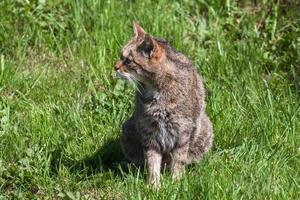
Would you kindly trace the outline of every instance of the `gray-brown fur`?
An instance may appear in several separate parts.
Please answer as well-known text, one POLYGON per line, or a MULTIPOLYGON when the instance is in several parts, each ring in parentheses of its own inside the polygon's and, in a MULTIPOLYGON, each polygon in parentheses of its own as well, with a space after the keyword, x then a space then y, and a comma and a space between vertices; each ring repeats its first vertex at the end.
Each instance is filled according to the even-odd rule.
POLYGON ((184 165, 193 162, 200 160, 203 154, 207 152, 212 146, 213 136, 212 125, 205 111, 205 91, 202 79, 198 74, 191 62, 182 54, 177 52, 166 42, 148 35, 139 25, 134 23, 135 36, 122 50, 122 58, 116 65, 117 74, 123 78, 134 82, 137 86, 135 110, 131 118, 122 125, 121 146, 124 154, 128 160, 136 164, 142 164, 146 163, 150 183, 159 186, 161 166, 166 166, 170 168, 173 178, 175 179, 180 177, 184 171, 184 165))

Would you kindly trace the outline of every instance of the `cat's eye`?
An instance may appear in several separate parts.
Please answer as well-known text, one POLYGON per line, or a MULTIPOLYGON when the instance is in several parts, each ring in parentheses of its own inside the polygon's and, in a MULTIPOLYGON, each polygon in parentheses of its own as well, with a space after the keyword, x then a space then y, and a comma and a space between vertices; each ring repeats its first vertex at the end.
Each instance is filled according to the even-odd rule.
MULTIPOLYGON (((125 66, 128 67, 129 67, 132 62, 135 62, 127 57, 123 56, 122 52, 120 55, 120 59, 125 66)), ((129 57, 131 57, 130 55, 129 57)))
POLYGON ((123 62, 126 66, 130 64, 131 62, 131 60, 127 58, 125 58, 124 57, 123 62))

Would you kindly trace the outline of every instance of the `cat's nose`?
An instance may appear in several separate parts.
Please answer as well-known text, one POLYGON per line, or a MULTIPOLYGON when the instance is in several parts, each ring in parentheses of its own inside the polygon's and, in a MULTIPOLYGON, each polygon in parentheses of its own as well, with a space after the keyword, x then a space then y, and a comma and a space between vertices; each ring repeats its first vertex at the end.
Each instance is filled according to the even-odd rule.
POLYGON ((115 70, 121 69, 120 68, 123 64, 121 60, 119 60, 115 65, 115 70))

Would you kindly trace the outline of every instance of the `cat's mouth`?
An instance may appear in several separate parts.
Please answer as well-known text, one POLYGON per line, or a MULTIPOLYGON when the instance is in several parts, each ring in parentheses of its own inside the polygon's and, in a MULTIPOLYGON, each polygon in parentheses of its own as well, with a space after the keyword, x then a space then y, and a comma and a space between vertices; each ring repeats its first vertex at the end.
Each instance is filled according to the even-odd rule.
POLYGON ((120 78, 124 80, 128 80, 126 81, 130 80, 130 74, 125 72, 123 72, 120 70, 116 70, 116 75, 120 78))
POLYGON ((136 74, 134 73, 130 73, 119 70, 116 70, 116 75, 123 80, 128 81, 126 82, 134 83, 143 84, 144 80, 143 82, 143 79, 136 74))

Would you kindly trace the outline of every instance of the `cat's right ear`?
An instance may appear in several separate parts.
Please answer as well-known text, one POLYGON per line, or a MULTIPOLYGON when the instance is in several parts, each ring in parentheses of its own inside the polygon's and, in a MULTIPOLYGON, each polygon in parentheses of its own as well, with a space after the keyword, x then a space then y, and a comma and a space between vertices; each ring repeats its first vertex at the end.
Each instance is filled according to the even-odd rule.
POLYGON ((134 31, 135 35, 135 38, 144 38, 144 37, 146 33, 143 29, 138 23, 134 21, 133 24, 134 31))

